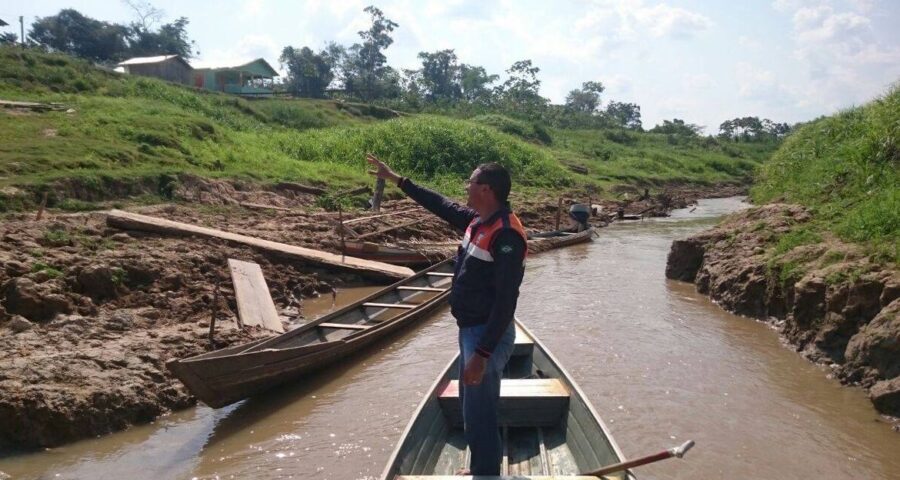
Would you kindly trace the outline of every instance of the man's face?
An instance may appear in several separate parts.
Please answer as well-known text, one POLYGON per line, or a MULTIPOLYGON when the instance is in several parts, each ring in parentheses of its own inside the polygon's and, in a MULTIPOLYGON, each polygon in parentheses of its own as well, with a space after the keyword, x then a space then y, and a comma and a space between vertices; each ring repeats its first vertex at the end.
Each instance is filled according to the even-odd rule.
POLYGON ((489 185, 478 183, 479 181, 480 169, 475 169, 466 182, 467 204, 470 208, 478 209, 485 204, 486 195, 492 195, 489 185))

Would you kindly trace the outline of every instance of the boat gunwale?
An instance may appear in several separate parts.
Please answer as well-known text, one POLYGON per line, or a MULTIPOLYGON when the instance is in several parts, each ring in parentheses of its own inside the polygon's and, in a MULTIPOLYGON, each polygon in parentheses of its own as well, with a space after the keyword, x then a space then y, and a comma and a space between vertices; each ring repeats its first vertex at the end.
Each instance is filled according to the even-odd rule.
MULTIPOLYGON (((558 360, 549 350, 516 316, 514 321, 519 329, 531 339, 535 346, 560 373, 560 379, 571 392, 587 409, 601 430, 606 440, 620 461, 625 461, 625 457, 608 428, 588 398, 568 372, 563 368, 558 360)), ((450 380, 451 369, 460 361, 458 351, 433 384, 417 407, 405 428, 395 448, 391 454, 388 462, 379 480, 393 480, 397 474, 392 473, 395 468, 399 468, 400 454, 405 442, 425 408, 433 401, 438 401, 439 388, 450 380)), ((624 471, 626 480, 632 480, 636 478, 630 468, 629 469, 624 471)), ((579 472, 572 475, 583 475, 579 472)))
MULTIPOLYGON (((593 418, 599 425, 610 445, 620 461, 625 461, 626 458, 611 433, 609 429, 584 392, 571 375, 545 345, 528 329, 517 319, 518 326, 526 333, 554 366, 559 370, 562 375, 562 380, 568 384, 572 389, 577 397, 581 399, 593 418)), ((626 478, 635 478, 631 469, 625 470, 626 478)))
MULTIPOLYGON (((452 263, 452 258, 443 261, 375 292, 363 298, 345 306, 331 313, 315 319, 287 332, 267 338, 227 348, 235 348, 236 352, 221 356, 222 349, 200 354, 186 358, 174 360, 170 363, 189 363, 217 359, 225 357, 264 352, 270 344, 280 342, 298 336, 315 328, 321 323, 327 323, 360 308, 366 308, 361 305, 373 299, 391 292, 397 291, 397 287, 405 285, 413 281, 427 276, 427 273, 452 263), (241 350, 240 346, 249 347, 241 350)), ((318 343, 323 344, 345 341, 353 337, 379 330, 386 326, 401 320, 410 315, 421 311, 435 301, 439 301, 449 294, 450 288, 441 293, 403 314, 377 324, 365 331, 360 331, 339 339, 318 343)), ((310 345, 295 347, 272 348, 279 351, 288 351, 293 348, 306 348, 310 345)))

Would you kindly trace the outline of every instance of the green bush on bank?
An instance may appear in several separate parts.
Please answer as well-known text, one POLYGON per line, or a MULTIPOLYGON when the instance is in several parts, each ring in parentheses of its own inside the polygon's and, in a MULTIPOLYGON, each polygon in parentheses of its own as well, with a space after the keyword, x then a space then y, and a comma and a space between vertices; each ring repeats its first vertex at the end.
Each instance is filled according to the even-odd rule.
POLYGON ((805 205, 813 211, 818 228, 832 231, 844 240, 865 243, 896 261, 900 260, 900 87, 894 87, 885 95, 863 106, 847 110, 838 114, 809 123, 790 136, 761 170, 752 194, 755 202, 785 201, 805 205))
POLYGON ((546 151, 470 122, 430 116, 422 116, 414 118, 402 118, 368 126, 306 131, 301 134, 283 134, 275 137, 277 148, 294 158, 306 161, 344 164, 365 168, 364 157, 367 152, 375 153, 404 175, 427 179, 447 177, 464 178, 480 163, 496 162, 506 166, 515 180, 527 185, 555 187, 570 183, 567 174, 546 151))

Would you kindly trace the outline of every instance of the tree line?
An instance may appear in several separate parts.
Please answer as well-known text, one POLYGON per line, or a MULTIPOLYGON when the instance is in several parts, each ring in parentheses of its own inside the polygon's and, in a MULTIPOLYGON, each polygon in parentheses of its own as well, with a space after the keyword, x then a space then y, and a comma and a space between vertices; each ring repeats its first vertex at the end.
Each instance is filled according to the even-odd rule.
MULTIPOLYGON (((25 44, 67 54, 102 64, 112 64, 134 57, 175 54, 187 58, 193 58, 195 45, 186 32, 189 21, 186 17, 180 17, 169 23, 161 23, 164 13, 147 2, 136 0, 124 0, 125 4, 134 11, 135 20, 127 25, 93 19, 71 8, 63 9, 56 15, 38 18, 31 24, 25 44)), ((18 40, 15 34, 0 37, 1 43, 14 43, 18 40)))
MULTIPOLYGON (((393 43, 393 33, 399 26, 374 5, 364 8, 370 19, 369 28, 358 32, 360 40, 347 47, 330 41, 319 52, 307 47, 284 46, 278 59, 287 75, 275 87, 295 97, 344 99, 374 103, 405 111, 430 112, 467 116, 496 113, 561 128, 617 128, 644 132, 640 106, 633 103, 601 100, 605 87, 601 81, 586 81, 568 93, 563 104, 552 104, 549 99, 540 95, 540 69, 529 58, 514 62, 505 72, 507 76, 504 81, 481 66, 463 63, 452 49, 418 53, 419 68, 398 70, 388 64, 385 52, 393 43)), ((188 18, 182 17, 170 23, 161 23, 163 13, 149 3, 136 0, 123 0, 134 12, 135 20, 127 25, 100 21, 85 16, 73 9, 63 9, 56 15, 37 19, 31 27, 27 43, 47 50, 63 52, 100 63, 118 62, 130 57, 175 54, 188 58, 194 57, 194 43, 187 35, 188 18)), ((736 141, 776 141, 791 131, 790 125, 756 117, 744 117, 724 121, 719 128, 718 139, 736 141)), ((704 127, 675 118, 653 127, 648 132, 666 134, 675 139, 699 137, 704 127)))

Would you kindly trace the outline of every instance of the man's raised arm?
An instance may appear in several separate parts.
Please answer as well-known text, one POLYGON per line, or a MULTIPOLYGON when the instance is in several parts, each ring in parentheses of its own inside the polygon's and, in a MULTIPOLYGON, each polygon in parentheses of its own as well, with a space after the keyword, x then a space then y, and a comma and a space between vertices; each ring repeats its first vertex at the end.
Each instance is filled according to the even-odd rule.
POLYGON ((417 185, 407 178, 399 176, 375 156, 371 154, 367 154, 366 160, 377 169, 369 172, 377 177, 393 183, 420 205, 460 230, 464 230, 477 215, 476 211, 449 199, 438 193, 426 188, 417 185))

